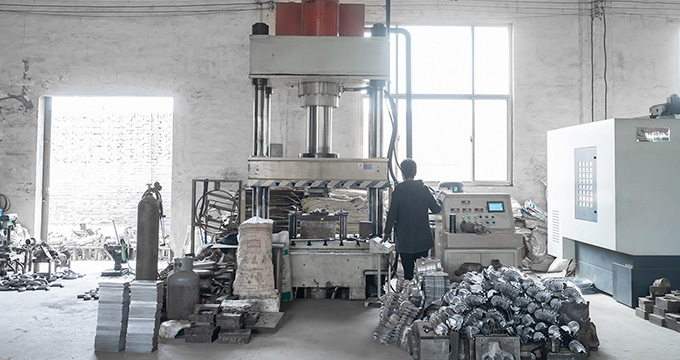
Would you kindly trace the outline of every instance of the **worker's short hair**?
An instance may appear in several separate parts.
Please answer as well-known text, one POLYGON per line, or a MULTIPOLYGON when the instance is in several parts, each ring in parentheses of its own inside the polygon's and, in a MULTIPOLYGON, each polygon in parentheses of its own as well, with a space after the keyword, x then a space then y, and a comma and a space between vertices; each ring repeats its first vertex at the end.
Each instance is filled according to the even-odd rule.
POLYGON ((404 178, 405 179, 410 179, 414 178, 417 172, 417 166, 415 161, 409 158, 407 158, 401 162, 401 171, 404 178))

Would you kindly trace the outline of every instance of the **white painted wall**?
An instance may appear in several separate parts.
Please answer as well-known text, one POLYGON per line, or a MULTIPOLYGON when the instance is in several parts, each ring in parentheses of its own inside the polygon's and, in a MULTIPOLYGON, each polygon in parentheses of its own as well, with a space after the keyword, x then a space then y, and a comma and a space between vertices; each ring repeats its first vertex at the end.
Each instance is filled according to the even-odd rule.
MULTIPOLYGON (((175 100, 173 162, 172 236, 176 244, 183 240, 190 215, 190 179, 206 177, 246 179, 247 159, 251 151, 252 107, 251 85, 248 76, 248 36, 252 23, 262 20, 270 22, 271 12, 247 12, 168 17, 118 18, 61 17, 0 12, 0 188, 0 192, 11 197, 14 211, 20 214, 21 223, 33 230, 36 223, 34 212, 37 190, 38 106, 40 97, 46 95, 142 95, 173 96, 175 100), (6 96, 24 94, 20 101, 6 96)), ((590 69, 589 16, 529 16, 509 2, 507 12, 484 12, 456 11, 454 2, 445 2, 447 7, 438 7, 439 1, 394 1, 393 25, 511 23, 514 30, 514 186, 486 190, 508 191, 520 200, 530 198, 544 208, 543 187, 539 180, 546 177, 546 131, 590 120, 590 69)), ((668 95, 678 92, 678 20, 611 14, 608 18, 609 90, 609 116, 631 117, 645 114, 650 105, 663 102, 668 95)), ((293 89, 286 91, 280 89, 274 95, 272 141, 285 143, 284 155, 295 156, 304 146, 304 115, 293 89)), ((343 95, 334 126, 335 150, 345 157, 360 155, 358 144, 360 105, 343 95)), ((381 1, 369 0, 367 22, 384 21, 381 1)), ((596 28, 596 73, 602 73, 601 28, 596 28)), ((599 85, 596 89, 596 119, 604 118, 602 90, 599 85)), ((173 3, 169 1, 145 1, 136 3, 155 4, 173 3)))

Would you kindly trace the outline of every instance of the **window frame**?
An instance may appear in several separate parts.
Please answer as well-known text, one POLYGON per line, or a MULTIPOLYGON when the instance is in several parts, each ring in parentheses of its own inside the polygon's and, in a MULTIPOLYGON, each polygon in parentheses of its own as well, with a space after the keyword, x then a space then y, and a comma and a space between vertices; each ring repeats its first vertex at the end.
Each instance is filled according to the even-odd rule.
MULTIPOLYGON (((479 24, 467 25, 457 24, 455 25, 432 25, 432 27, 439 26, 443 27, 454 26, 466 26, 471 28, 471 54, 472 58, 471 73, 471 85, 472 92, 468 94, 434 94, 412 93, 412 100, 470 100, 472 105, 472 136, 471 140, 472 146, 471 160, 472 166, 472 180, 462 182, 469 186, 513 186, 513 168, 514 138, 513 133, 514 113, 513 109, 514 91, 514 55, 513 28, 512 24, 479 24), (507 151, 506 160, 507 168, 506 180, 476 180, 476 152, 475 129, 476 118, 475 105, 477 100, 505 100, 507 104, 507 127, 506 131, 507 151), (508 29, 509 59, 508 65, 509 76, 508 95, 494 94, 475 94, 475 28, 485 28, 500 27, 508 29)), ((395 85, 390 87, 392 96, 397 103, 401 100, 406 100, 406 93, 398 93, 400 80, 399 75, 399 70, 395 68, 395 85)), ((400 25, 405 28, 424 25, 400 25)), ((400 52, 399 44, 397 40, 395 52, 400 52)), ((400 59, 395 59, 398 68, 400 59)), ((443 181, 448 179, 439 179, 443 181)))

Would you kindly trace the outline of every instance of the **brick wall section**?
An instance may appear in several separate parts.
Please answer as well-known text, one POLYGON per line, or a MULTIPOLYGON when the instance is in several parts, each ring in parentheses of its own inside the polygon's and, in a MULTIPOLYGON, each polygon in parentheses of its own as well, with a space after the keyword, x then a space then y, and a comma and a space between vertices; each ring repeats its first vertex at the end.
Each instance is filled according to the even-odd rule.
POLYGON ((71 226, 75 230, 81 222, 93 228, 111 224, 112 219, 116 221, 119 231, 128 226, 136 227, 136 214, 137 204, 148 184, 157 181, 163 186, 162 192, 168 226, 170 217, 172 146, 172 113, 60 113, 54 112, 52 130, 50 209, 50 231, 71 226))

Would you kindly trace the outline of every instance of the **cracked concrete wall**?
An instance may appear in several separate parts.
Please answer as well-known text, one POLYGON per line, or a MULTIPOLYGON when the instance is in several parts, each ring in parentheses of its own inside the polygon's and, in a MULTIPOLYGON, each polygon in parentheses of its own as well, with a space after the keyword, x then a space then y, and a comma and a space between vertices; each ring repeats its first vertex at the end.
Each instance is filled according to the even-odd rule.
MULTIPOLYGON (((247 171, 246 159, 251 152, 252 116, 251 86, 248 77, 248 36, 252 23, 263 19, 271 24, 271 13, 265 11, 196 16, 132 18, 97 18, 57 17, 0 13, 0 142, 0 192, 12 198, 14 212, 20 213, 22 223, 33 231, 37 221, 34 212, 39 185, 37 179, 40 125, 38 100, 45 95, 141 95, 174 97, 172 234, 175 245, 183 242, 190 215, 190 179, 203 177, 244 179, 247 171)), ((589 16, 565 16, 553 17, 443 11, 433 5, 430 10, 394 10, 393 23, 403 25, 512 24, 514 33, 514 186, 494 189, 474 187, 471 191, 508 191, 520 200, 530 198, 545 207, 544 190, 539 180, 546 176, 545 131, 590 120, 589 16)), ((609 16, 609 116, 633 116, 645 114, 649 105, 662 102, 669 94, 678 92, 678 23, 670 20, 623 16, 609 16)), ((274 94, 273 112, 274 118, 273 141, 286 143, 285 156, 295 156, 304 145, 304 117, 294 90, 280 90, 274 94)), ((361 127, 357 120, 361 108, 358 100, 343 96, 335 125, 335 150, 345 157, 359 155, 361 127)), ((603 118, 601 81, 602 49, 599 43, 596 47, 596 119, 603 118)), ((384 15, 378 6, 368 7, 367 23, 384 21, 384 15)))

